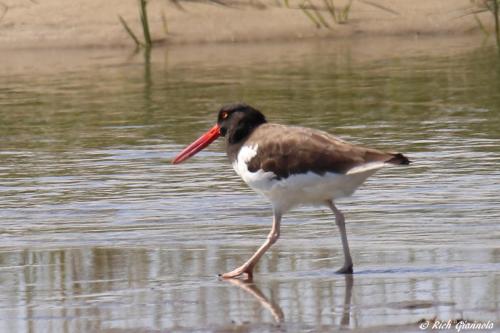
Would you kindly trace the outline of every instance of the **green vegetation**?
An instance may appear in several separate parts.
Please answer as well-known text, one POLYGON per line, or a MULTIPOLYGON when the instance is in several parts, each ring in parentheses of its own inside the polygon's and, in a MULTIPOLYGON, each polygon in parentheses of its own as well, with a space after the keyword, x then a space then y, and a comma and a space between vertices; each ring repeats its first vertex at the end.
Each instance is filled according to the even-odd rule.
POLYGON ((133 40, 135 43, 137 47, 141 46, 145 46, 144 45, 135 34, 132 29, 131 29, 123 18, 124 17, 118 16, 119 19, 124 28, 129 35, 133 40))
MULTIPOLYGON (((303 12, 313 23, 318 29, 323 28, 331 29, 331 25, 327 21, 321 13, 321 10, 316 7, 311 0, 305 0, 298 6, 303 12)), ((335 7, 334 0, 323 0, 326 9, 329 14, 332 21, 337 24, 344 24, 348 22, 350 10, 352 5, 353 0, 349 0, 349 2, 344 6, 340 8, 335 7)), ((285 0, 285 4, 288 8, 289 5, 288 0, 285 0)))
POLYGON ((499 2, 500 0, 493 0, 492 12, 494 16, 495 24, 495 32, 496 36, 497 46, 500 47, 500 31, 499 14, 500 16, 499 9, 499 2))
POLYGON ((352 0, 349 1, 348 4, 343 7, 339 10, 338 11, 334 5, 334 1, 332 0, 323 0, 334 22, 338 24, 343 24, 347 23, 349 16, 350 11, 352 4, 352 0))
POLYGON ((480 8, 474 10, 466 15, 473 14, 476 21, 481 30, 485 33, 486 37, 490 35, 490 33, 480 19, 477 15, 485 12, 490 12, 493 16, 495 26, 494 31, 496 42, 499 49, 500 49, 500 0, 488 0, 479 2, 474 0, 471 1, 480 8))
POLYGON ((8 11, 9 7, 3 3, 0 3, 1 12, 0 15, 0 20, 2 20, 4 16, 5 16, 8 11))
POLYGON ((147 1, 149 0, 140 0, 140 12, 141 24, 142 24, 145 43, 146 46, 150 47, 152 44, 150 32, 148 19, 147 12, 147 1))
MULTIPOLYGON (((348 23, 352 5, 354 0, 350 0, 343 6, 335 6, 334 0, 322 0, 325 8, 319 9, 313 4, 312 0, 303 0, 299 7, 303 12, 318 29, 323 27, 326 28, 331 28, 330 23, 329 25, 321 13, 321 11, 327 11, 332 21, 336 24, 346 24, 348 23)), ((371 6, 377 9, 382 10, 393 15, 401 15, 397 11, 369 0, 357 0, 366 5, 371 6)), ((289 0, 284 0, 286 8, 290 8, 289 0)))
MULTIPOLYGON (((148 49, 152 46, 154 42, 151 37, 147 8, 148 0, 139 0, 139 12, 143 33, 143 40, 140 40, 122 16, 118 16, 119 20, 124 28, 125 30, 134 42, 137 48, 142 47, 148 49)), ((162 12, 162 22, 164 33, 168 35, 168 29, 166 17, 164 12, 162 12)))

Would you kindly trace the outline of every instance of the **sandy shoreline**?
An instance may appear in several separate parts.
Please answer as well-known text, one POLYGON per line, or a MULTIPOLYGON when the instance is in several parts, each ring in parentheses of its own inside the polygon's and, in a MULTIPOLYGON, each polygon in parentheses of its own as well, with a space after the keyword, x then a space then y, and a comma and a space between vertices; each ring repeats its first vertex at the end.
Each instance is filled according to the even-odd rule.
MULTIPOLYGON (((313 2, 331 28, 318 29, 299 7, 302 2, 290 0, 288 9, 281 0, 253 0, 249 1, 225 0, 220 4, 207 0, 203 2, 181 1, 179 6, 170 1, 150 0, 148 11, 153 39, 162 40, 167 44, 187 44, 268 41, 290 41, 317 38, 331 39, 355 36, 367 36, 380 37, 401 36, 410 37, 443 35, 450 36, 482 33, 473 15, 465 15, 475 6, 468 0, 446 0, 437 2, 433 0, 412 1, 390 0, 353 0, 347 24, 336 24, 326 9, 323 1, 317 0, 313 2), (165 32, 162 15, 166 17, 168 31, 165 32)), ((58 0, 3 0, 0 5, 0 49, 44 48, 133 47, 133 43, 118 21, 118 15, 122 16, 140 36, 140 26, 137 1, 109 0, 104 2, 97 0, 78 1, 70 5, 58 0)), ((488 28, 493 24, 490 12, 478 15, 488 28)), ((347 1, 333 1, 338 9, 343 8, 347 1)))
MULTIPOLYGON (((220 43, 186 44, 154 48, 150 54, 150 61, 154 63, 163 63, 170 68, 195 68, 199 66, 243 66, 264 65, 270 62, 275 63, 278 58, 284 67, 289 63, 301 58, 306 58, 316 53, 327 55, 348 53, 349 62, 361 64, 397 58, 424 56, 448 57, 480 48, 483 44, 483 39, 474 34, 463 36, 427 36, 408 38, 403 36, 383 37, 354 36, 353 38, 323 39, 312 39, 297 41, 238 43, 220 43)), ((60 47, 50 48, 11 48, 0 51, 1 74, 5 76, 30 74, 51 75, 56 73, 108 66, 130 66, 143 64, 145 55, 141 52, 136 53, 133 46, 122 48, 85 48, 81 47, 65 48, 60 47)))

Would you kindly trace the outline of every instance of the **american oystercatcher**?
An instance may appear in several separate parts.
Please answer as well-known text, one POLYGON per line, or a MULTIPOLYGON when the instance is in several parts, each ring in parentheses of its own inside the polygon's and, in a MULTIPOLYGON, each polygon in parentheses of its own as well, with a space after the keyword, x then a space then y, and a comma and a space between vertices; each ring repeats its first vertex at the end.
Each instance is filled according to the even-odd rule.
POLYGON ((225 137, 227 155, 235 171, 250 187, 270 200, 274 216, 271 230, 265 242, 247 262, 232 271, 222 274, 222 278, 235 278, 246 274, 248 279, 252 279, 253 269, 261 257, 280 237, 280 226, 282 215, 291 209, 301 204, 325 205, 333 211, 337 225, 340 231, 345 263, 336 273, 353 273, 353 265, 346 233, 344 216, 334 203, 336 199, 349 196, 370 176, 383 167, 389 165, 406 165, 411 162, 403 154, 386 152, 354 145, 322 131, 306 128, 268 123, 262 113, 247 104, 240 103, 223 106, 219 111, 216 125, 179 153, 172 163, 177 164, 186 160, 207 146, 220 136, 225 137))

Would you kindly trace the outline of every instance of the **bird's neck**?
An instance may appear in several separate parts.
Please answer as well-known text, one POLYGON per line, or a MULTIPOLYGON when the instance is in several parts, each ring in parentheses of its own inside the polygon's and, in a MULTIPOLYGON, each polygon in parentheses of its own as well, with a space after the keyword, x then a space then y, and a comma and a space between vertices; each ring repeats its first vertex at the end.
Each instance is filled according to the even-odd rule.
POLYGON ((240 149, 251 135, 257 128, 264 123, 259 124, 243 125, 240 124, 234 128, 230 130, 226 136, 226 151, 229 159, 232 163, 237 157, 237 155, 240 149))

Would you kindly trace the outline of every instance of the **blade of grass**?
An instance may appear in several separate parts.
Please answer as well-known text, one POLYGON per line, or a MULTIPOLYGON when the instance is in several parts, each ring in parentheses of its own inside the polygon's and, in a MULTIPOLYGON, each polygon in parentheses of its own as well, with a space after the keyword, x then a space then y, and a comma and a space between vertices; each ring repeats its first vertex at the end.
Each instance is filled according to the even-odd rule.
POLYGON ((496 37, 497 47, 500 48, 500 32, 499 13, 499 5, 498 0, 493 0, 493 13, 495 21, 495 29, 496 37))
POLYGON ((321 27, 321 25, 317 20, 306 8, 304 4, 300 4, 299 7, 303 12, 313 23, 316 27, 316 28, 320 29, 321 27))
POLYGON ((183 11, 186 11, 184 7, 180 4, 179 0, 170 0, 171 3, 175 5, 174 6, 178 7, 176 8, 183 11))
POLYGON ((335 10, 334 3, 333 5, 333 0, 323 0, 324 3, 333 20, 333 21, 337 23, 336 19, 335 10))
POLYGON ((349 15, 350 11, 353 1, 351 0, 349 2, 344 8, 342 12, 342 19, 343 23, 346 23, 348 20, 349 15))
POLYGON ((394 10, 384 6, 371 1, 365 0, 358 0, 361 1, 361 2, 374 7, 398 16, 400 15, 400 13, 394 10))
POLYGON ((169 31, 168 33, 168 28, 167 19, 164 11, 162 11, 161 15, 163 30, 165 35, 168 35, 169 31))
POLYGON ((314 4, 309 0, 305 0, 304 3, 309 3, 309 4, 317 18, 320 23, 325 27, 329 29, 330 27, 320 12, 314 4))
POLYGON ((152 43, 151 38, 147 13, 147 0, 140 0, 140 16, 143 29, 143 32, 145 41, 145 45, 146 47, 150 47, 152 43))
POLYGON ((133 40, 135 43, 137 47, 143 46, 143 44, 134 33, 129 26, 122 16, 118 15, 118 17, 122 25, 126 31, 133 40))
POLYGON ((490 11, 486 8, 481 9, 473 10, 472 10, 465 13, 465 14, 458 16, 458 18, 460 18, 471 15, 475 15, 487 12, 490 11))
POLYGON ((476 14, 473 15, 473 16, 481 31, 487 36, 491 35, 490 34, 483 24, 482 22, 476 14))

